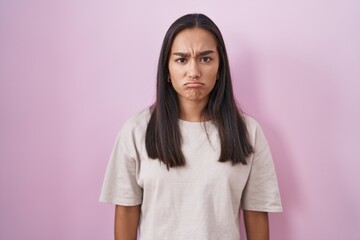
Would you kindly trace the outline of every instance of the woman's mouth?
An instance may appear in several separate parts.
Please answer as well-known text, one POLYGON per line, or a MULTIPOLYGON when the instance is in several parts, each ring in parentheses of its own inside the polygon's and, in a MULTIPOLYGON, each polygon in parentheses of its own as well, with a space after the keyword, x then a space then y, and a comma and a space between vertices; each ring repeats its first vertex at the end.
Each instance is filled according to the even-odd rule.
POLYGON ((185 86, 191 88, 195 88, 204 86, 204 84, 200 82, 189 82, 185 84, 185 86))

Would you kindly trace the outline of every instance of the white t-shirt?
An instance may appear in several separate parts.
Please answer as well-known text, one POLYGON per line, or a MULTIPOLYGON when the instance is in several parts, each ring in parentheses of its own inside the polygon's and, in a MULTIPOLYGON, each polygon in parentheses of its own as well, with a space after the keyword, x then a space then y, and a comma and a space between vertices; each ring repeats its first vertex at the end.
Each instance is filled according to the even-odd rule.
POLYGON ((186 160, 186 166, 167 169, 165 165, 158 160, 150 159, 145 148, 145 135, 148 122, 150 118, 150 110, 146 109, 128 120, 124 125, 117 138, 108 164, 99 201, 124 206, 132 206, 141 204, 140 233, 140 240, 239 240, 239 209, 270 212, 280 212, 282 209, 275 170, 268 144, 260 127, 254 119, 245 116, 251 144, 256 152, 247 159, 248 165, 237 164, 233 166, 230 161, 223 163, 218 161, 220 154, 220 143, 217 129, 211 121, 203 122, 191 122, 179 120, 179 125, 182 136, 182 151, 186 160))

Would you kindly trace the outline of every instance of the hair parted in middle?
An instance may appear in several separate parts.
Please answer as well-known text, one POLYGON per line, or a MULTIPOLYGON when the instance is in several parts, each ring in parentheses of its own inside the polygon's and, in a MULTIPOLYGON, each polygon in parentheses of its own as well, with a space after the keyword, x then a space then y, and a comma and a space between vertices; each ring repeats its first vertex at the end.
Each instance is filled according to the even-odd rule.
POLYGON ((170 27, 166 33, 163 42, 158 63, 156 92, 156 100, 151 109, 151 116, 147 127, 145 143, 149 158, 157 159, 166 164, 166 168, 186 166, 185 158, 181 150, 182 139, 178 122, 180 114, 180 109, 178 96, 172 85, 168 83, 169 71, 168 66, 171 48, 175 37, 180 32, 186 29, 199 28, 206 30, 211 33, 217 44, 217 48, 220 59, 218 74, 218 79, 213 89, 210 94, 208 103, 204 110, 207 115, 213 122, 218 129, 221 147, 221 151, 219 159, 220 162, 231 161, 233 165, 240 163, 245 164, 248 156, 253 153, 253 148, 249 140, 246 125, 241 111, 238 107, 234 97, 230 73, 229 63, 224 41, 221 33, 217 26, 210 18, 203 14, 187 14, 177 19, 170 27))

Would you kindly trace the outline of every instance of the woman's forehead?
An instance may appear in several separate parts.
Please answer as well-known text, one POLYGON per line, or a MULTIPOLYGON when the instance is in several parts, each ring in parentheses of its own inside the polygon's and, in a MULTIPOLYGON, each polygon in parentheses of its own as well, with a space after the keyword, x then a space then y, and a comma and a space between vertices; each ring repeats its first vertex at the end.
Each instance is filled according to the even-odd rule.
POLYGON ((184 52, 191 50, 201 51, 210 50, 214 50, 215 52, 217 44, 211 32, 208 31, 200 28, 193 28, 191 29, 187 29, 183 30, 176 35, 173 42, 171 50, 173 51, 171 52, 178 51, 184 52))

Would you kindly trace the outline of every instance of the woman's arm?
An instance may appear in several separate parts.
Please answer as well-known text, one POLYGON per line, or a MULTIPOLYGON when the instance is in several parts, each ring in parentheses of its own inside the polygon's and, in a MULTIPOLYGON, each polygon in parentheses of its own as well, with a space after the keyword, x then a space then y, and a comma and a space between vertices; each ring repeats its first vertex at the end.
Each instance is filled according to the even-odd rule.
POLYGON ((250 211, 245 210, 243 211, 245 227, 248 240, 269 240, 269 228, 268 213, 266 212, 250 211))
POLYGON ((115 226, 114 228, 115 240, 136 240, 137 238, 137 231, 139 223, 140 215, 140 209, 141 205, 133 206, 124 206, 116 205, 115 214, 115 226))

